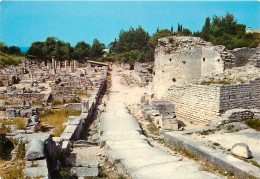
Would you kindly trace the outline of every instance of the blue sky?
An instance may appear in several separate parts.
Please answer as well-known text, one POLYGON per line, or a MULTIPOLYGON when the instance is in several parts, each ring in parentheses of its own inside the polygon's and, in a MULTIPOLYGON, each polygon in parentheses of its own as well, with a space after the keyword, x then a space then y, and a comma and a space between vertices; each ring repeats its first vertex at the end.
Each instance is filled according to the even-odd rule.
POLYGON ((98 38, 99 40, 107 45, 116 38, 122 29, 127 30, 132 26, 136 27, 140 25, 151 34, 155 32, 158 26, 161 29, 166 28, 170 29, 172 25, 176 31, 178 22, 179 23, 193 31, 201 30, 206 18, 214 15, 223 16, 228 12, 234 14, 239 23, 242 23, 253 28, 260 28, 260 3, 256 1, 196 1, 126 1, 95 1, 44 1, 11 1, 5 0, 0 3, 0 41, 4 42, 9 46, 13 45, 23 47, 28 46, 35 41, 43 41, 49 36, 54 36, 66 42, 70 42, 73 46, 79 41, 85 41, 91 44, 94 38, 98 38))

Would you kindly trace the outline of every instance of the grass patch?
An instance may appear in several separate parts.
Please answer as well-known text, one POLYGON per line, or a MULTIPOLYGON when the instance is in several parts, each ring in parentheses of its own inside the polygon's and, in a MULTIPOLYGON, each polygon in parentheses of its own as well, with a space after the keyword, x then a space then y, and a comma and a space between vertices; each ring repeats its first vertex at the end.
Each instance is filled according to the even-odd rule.
POLYGON ((91 94, 85 93, 81 93, 77 92, 79 93, 76 92, 76 95, 81 98, 90 98, 91 94))
POLYGON ((25 151, 26 153, 25 148, 25 144, 23 143, 19 143, 17 147, 16 156, 17 159, 22 159, 20 160, 24 159, 25 155, 25 151))
POLYGON ((206 131, 202 131, 198 133, 201 135, 205 135, 214 134, 215 132, 215 130, 208 130, 206 131))
POLYGON ((4 105, 20 105, 22 104, 17 101, 4 101, 4 105))
POLYGON ((145 120, 149 122, 152 122, 153 121, 150 115, 147 115, 146 119, 145 120))
POLYGON ((109 176, 109 175, 108 171, 104 170, 101 166, 99 169, 98 176, 100 178, 105 178, 109 176))
POLYGON ((227 126, 227 130, 232 130, 234 127, 232 124, 227 126))
POLYGON ((9 130, 11 129, 4 126, 6 125, 3 125, 1 129, 0 127, 0 134, 6 134, 12 132, 9 130))
POLYGON ((219 84, 228 85, 232 84, 228 81, 220 80, 215 80, 213 79, 209 81, 203 81, 199 84, 203 85, 207 85, 208 86, 212 84, 219 84))
POLYGON ((16 125, 17 127, 17 129, 26 129, 26 118, 12 118, 14 119, 4 120, 0 120, 0 124, 1 123, 6 126, 7 125, 16 125))
POLYGON ((43 104, 43 102, 41 101, 33 101, 31 104, 31 106, 39 106, 43 104))
POLYGON ((63 99, 63 101, 53 99, 52 97, 49 101, 49 103, 52 103, 52 106, 58 107, 59 106, 70 103, 79 103, 80 102, 77 98, 73 98, 68 100, 63 99))
POLYGON ((81 115, 81 110, 76 110, 61 108, 63 109, 57 110, 53 110, 45 109, 39 113, 39 118, 42 124, 49 126, 54 128, 51 133, 55 136, 60 136, 60 135, 63 131, 65 127, 64 128, 63 123, 68 121, 68 117, 71 116, 77 116, 81 115))
POLYGON ((213 142, 213 145, 218 146, 220 146, 220 144, 216 142, 213 142))
POLYGON ((155 135, 159 135, 159 131, 155 124, 153 123, 151 123, 148 127, 148 129, 151 133, 155 135))
POLYGON ((258 119, 246 119, 245 122, 248 126, 258 131, 260 131, 260 120, 258 119))
POLYGON ((12 163, 8 162, 6 162, 4 163, 8 165, 8 167, 1 167, 0 170, 0 176, 5 179, 22 179, 24 178, 23 171, 24 167, 25 169, 25 160, 16 160, 16 161, 12 163))
POLYGON ((24 57, 13 55, 9 55, 2 52, 0 52, 0 68, 2 68, 6 66, 13 65, 17 65, 22 62, 22 60, 24 57))

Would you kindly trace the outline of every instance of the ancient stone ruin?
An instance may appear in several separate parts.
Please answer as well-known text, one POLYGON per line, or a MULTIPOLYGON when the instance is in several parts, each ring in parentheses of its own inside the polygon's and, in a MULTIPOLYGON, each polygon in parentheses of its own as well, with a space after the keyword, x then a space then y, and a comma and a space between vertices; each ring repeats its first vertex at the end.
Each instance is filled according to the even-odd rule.
POLYGON ((258 123, 260 119, 260 68, 259 47, 251 49, 247 48, 228 50, 223 46, 214 45, 197 37, 174 36, 160 39, 155 50, 155 63, 137 63, 133 64, 121 63, 107 63, 88 60, 85 64, 72 60, 58 61, 54 56, 47 63, 25 59, 21 64, 0 69, 0 154, 8 154, 5 163, 0 165, 5 171, 17 161, 21 161, 23 178, 174 178, 246 178, 260 178, 259 168, 260 164, 259 143, 260 136, 258 123))

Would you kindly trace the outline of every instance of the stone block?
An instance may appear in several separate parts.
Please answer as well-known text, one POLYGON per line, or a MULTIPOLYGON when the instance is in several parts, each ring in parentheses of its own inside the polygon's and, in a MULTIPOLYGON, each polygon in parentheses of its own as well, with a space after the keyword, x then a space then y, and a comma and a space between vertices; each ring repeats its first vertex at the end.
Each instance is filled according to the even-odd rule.
POLYGON ((7 108, 6 111, 7 119, 10 119, 16 117, 15 113, 15 109, 13 108, 7 108))
POLYGON ((75 167, 72 169, 72 173, 76 175, 78 177, 91 177, 98 176, 98 168, 94 168, 82 167, 75 167))
POLYGON ((28 118, 32 116, 33 114, 33 113, 32 109, 23 109, 20 111, 20 115, 23 117, 28 117, 28 118))
POLYGON ((82 100, 81 104, 82 108, 81 106, 82 110, 82 113, 88 113, 89 109, 89 100, 82 100))
POLYGON ((27 145, 26 143, 26 150, 25 159, 30 160, 35 160, 45 158, 44 147, 44 141, 36 138, 32 139, 27 145))
POLYGON ((237 143, 233 145, 231 149, 231 153, 237 156, 248 159, 248 158, 252 158, 252 153, 249 149, 248 145, 244 143, 237 143))

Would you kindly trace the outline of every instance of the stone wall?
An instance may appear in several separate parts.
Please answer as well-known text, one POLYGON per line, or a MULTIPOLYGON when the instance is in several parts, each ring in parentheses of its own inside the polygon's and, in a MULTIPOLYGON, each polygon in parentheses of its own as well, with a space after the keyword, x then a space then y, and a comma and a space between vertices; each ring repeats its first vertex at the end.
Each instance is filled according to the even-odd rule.
POLYGON ((36 101, 42 101, 46 98, 44 98, 46 94, 40 93, 7 93, 9 94, 5 93, 0 93, 0 99, 7 99, 11 101, 16 102, 22 103, 22 101, 27 100, 31 101, 29 102, 36 101))
POLYGON ((217 119, 224 113, 229 110, 238 108, 247 109, 254 109, 252 108, 260 109, 260 78, 245 84, 225 85, 212 85, 208 86, 202 85, 191 85, 184 87, 173 87, 169 89, 168 93, 167 100, 173 101, 175 107, 175 111, 176 115, 179 120, 188 119, 192 121, 200 121, 209 122, 217 119))
POLYGON ((186 83, 201 77, 208 75, 212 73, 221 73, 227 68, 231 67, 234 62, 234 56, 226 50, 224 46, 215 46, 209 42, 204 41, 197 37, 185 37, 173 37, 163 38, 158 40, 158 45, 155 50, 154 74, 153 83, 153 89, 155 93, 156 97, 161 98, 166 95, 168 88, 174 85, 179 84, 186 83))
POLYGON ((213 86, 193 85, 186 87, 170 88, 167 96, 166 99, 171 101, 174 103, 175 107, 175 113, 177 117, 178 120, 188 119, 192 121, 203 121, 208 122, 214 120, 220 116, 219 107, 220 87, 215 85, 213 86))
POLYGON ((230 54, 231 52, 236 58, 236 63, 234 65, 235 67, 244 66, 247 62, 248 64, 248 60, 254 55, 258 52, 260 51, 260 48, 259 47, 255 48, 251 48, 245 47, 243 48, 237 48, 233 50, 230 50, 230 54))
POLYGON ((226 85, 220 86, 220 110, 224 112, 228 110, 238 108, 249 109, 256 108, 260 109, 260 78, 259 78, 255 81, 251 82, 247 84, 240 84, 226 85))

